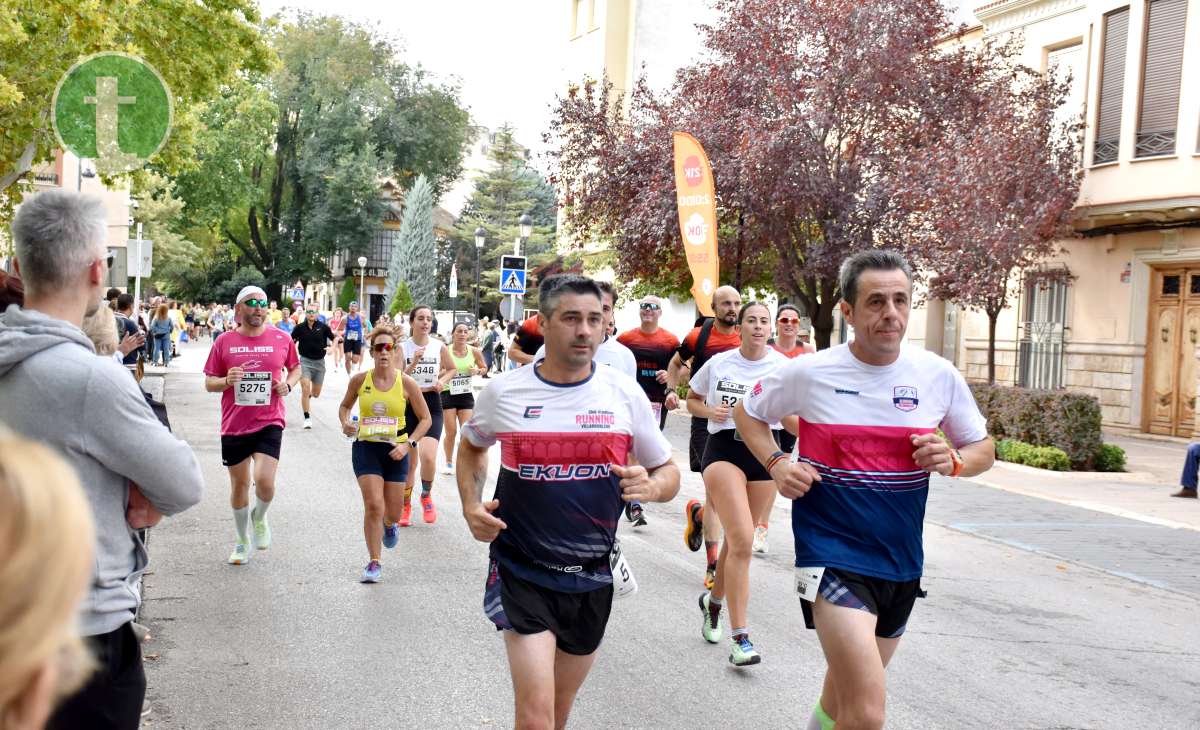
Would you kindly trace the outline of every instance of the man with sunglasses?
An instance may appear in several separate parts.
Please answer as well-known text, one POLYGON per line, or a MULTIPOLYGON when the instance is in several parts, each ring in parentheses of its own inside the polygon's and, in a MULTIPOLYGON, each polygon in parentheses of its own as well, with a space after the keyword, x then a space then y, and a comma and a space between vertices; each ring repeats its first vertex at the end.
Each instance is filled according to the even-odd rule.
POLYGON ((305 310, 305 319, 294 328, 291 334, 292 338, 297 344, 301 369, 301 398, 304 420, 303 429, 309 430, 313 427, 309 409, 310 399, 319 397, 322 391, 325 374, 325 362, 326 350, 334 340, 334 335, 331 329, 318 319, 318 313, 315 305, 309 304, 305 310))
POLYGON ((674 353, 680 344, 678 338, 668 331, 658 327, 662 312, 661 299, 649 294, 639 302, 640 327, 623 332, 617 340, 634 354, 637 364, 637 380, 649 399, 656 412, 661 431, 665 426, 668 411, 678 406, 677 392, 667 387, 667 369, 674 353))
POLYGON ((265 292, 257 286, 247 286, 237 296, 235 311, 239 327, 220 338, 212 347, 204 369, 206 391, 222 393, 221 440, 223 464, 228 468, 231 484, 231 505, 234 515, 237 542, 227 562, 234 565, 246 564, 250 557, 248 527, 253 520, 255 547, 264 551, 271 543, 271 532, 265 515, 275 493, 275 480, 286 414, 284 400, 301 377, 301 368, 294 343, 287 334, 268 324, 268 302, 265 292), (257 500, 252 512, 249 507, 249 489, 253 480, 257 500))

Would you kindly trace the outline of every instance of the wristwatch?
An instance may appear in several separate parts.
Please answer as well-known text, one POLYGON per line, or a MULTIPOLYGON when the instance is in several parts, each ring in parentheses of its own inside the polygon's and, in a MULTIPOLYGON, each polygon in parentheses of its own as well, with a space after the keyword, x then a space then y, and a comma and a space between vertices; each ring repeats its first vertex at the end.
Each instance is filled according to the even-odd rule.
POLYGON ((961 455, 957 449, 951 449, 950 453, 951 457, 952 465, 951 477, 958 477, 963 470, 965 463, 961 455))

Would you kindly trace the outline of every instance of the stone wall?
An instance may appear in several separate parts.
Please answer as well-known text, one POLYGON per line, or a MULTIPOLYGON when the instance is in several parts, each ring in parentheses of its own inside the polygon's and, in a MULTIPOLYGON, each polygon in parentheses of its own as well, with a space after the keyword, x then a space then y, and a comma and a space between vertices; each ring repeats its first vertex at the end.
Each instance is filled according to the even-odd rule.
POLYGON ((1075 354, 1068 353, 1066 357, 1066 386, 1069 391, 1088 394, 1097 398, 1100 403, 1104 425, 1131 427, 1132 410, 1134 357, 1125 355, 1075 354))
MULTIPOLYGON (((968 342, 965 348, 964 376, 968 382, 979 382, 986 383, 988 379, 988 352, 985 340, 980 347, 973 342, 968 342)), ((1017 355, 1011 344, 998 342, 996 346, 995 357, 995 383, 1002 385, 1014 385, 1016 378, 1016 363, 1017 355)))

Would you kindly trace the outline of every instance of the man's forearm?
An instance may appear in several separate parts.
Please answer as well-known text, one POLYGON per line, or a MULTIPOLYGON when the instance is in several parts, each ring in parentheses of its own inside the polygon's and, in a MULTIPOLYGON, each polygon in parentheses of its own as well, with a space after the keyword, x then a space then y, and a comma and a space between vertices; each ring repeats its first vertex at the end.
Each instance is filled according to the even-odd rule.
POLYGON ((681 372, 684 367, 681 360, 677 354, 675 354, 669 364, 667 370, 667 386, 672 390, 676 389, 680 383, 681 372))
POLYGON ((959 476, 964 477, 977 476, 991 468, 995 459, 995 450, 994 443, 990 437, 981 441, 970 444, 959 449, 959 453, 963 461, 963 469, 959 476))
POLYGON ((473 504, 477 504, 481 502, 487 474, 487 452, 476 447, 463 438, 460 442, 456 458, 457 464, 456 478, 464 510, 473 504))
POLYGON ((653 501, 660 502, 667 502, 673 499, 678 492, 681 478, 678 466, 671 461, 650 472, 655 497, 653 501))
POLYGON ((288 371, 286 381, 290 389, 295 387, 301 378, 302 372, 301 368, 298 366, 293 369, 288 371))
POLYGON ((527 365, 532 363, 535 357, 526 353, 515 344, 508 349, 508 357, 512 360, 523 365, 527 365))
POLYGON ((224 392, 229 386, 226 378, 222 377, 206 376, 205 383, 206 390, 209 392, 224 392))

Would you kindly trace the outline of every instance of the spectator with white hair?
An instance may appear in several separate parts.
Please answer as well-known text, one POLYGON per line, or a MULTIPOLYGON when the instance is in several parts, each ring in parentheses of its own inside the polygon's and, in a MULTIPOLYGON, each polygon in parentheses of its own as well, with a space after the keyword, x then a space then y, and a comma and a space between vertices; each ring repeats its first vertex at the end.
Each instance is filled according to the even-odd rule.
POLYGON ((131 625, 141 601, 139 580, 147 565, 146 547, 125 517, 131 481, 137 483, 153 507, 165 516, 180 512, 199 502, 204 479, 190 446, 171 435, 155 416, 133 378, 114 359, 97 357, 92 343, 80 329, 83 319, 101 306, 110 257, 105 246, 108 225, 102 200, 62 189, 39 193, 22 204, 11 226, 18 270, 25 287, 25 306, 11 306, 0 317, 0 420, 23 436, 49 444, 72 465, 88 498, 96 525, 95 569, 80 618, 80 629, 101 667, 80 691, 67 699, 48 723, 50 728, 130 729, 138 727, 145 691, 141 652, 131 625))

